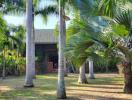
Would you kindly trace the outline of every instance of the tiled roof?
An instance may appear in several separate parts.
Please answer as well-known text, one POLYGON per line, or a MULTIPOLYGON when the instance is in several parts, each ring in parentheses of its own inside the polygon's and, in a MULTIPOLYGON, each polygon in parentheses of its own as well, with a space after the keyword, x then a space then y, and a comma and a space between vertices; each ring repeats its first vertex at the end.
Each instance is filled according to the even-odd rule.
POLYGON ((41 30, 37 29, 39 30, 35 30, 35 42, 36 44, 39 43, 45 44, 50 43, 57 43, 57 39, 55 35, 54 34, 54 30, 52 29, 39 29, 41 30))

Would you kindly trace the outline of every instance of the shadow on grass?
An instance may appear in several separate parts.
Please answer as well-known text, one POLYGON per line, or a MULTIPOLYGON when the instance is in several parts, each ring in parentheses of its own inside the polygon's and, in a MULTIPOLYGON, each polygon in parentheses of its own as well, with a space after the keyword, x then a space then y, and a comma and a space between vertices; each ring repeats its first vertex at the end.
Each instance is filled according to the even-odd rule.
POLYGON ((79 98, 79 97, 68 96, 70 97, 68 97, 65 99, 62 100, 84 100, 79 98))
MULTIPOLYGON (((96 79, 88 79, 88 85, 86 84, 84 86, 88 86, 88 85, 118 85, 119 86, 119 85, 122 86, 123 85, 123 79, 121 78, 118 79, 118 77, 115 78, 96 78, 96 79)), ((75 82, 71 83, 71 85, 74 85, 74 86, 78 84, 76 84, 77 82, 75 83, 75 82)), ((83 86, 82 84, 81 86, 83 86)), ((79 86, 80 86, 80 85, 79 86)))
POLYGON ((102 96, 88 95, 81 95, 77 94, 78 96, 78 98, 79 96, 81 100, 132 100, 132 99, 120 98, 116 97, 118 98, 111 97, 107 97, 105 96, 106 97, 102 96))
POLYGON ((101 91, 97 90, 93 90, 85 89, 87 90, 77 89, 67 89, 69 90, 80 91, 84 92, 82 91, 89 92, 94 92, 92 93, 97 92, 104 94, 102 93, 114 93, 123 94, 125 92, 115 92, 117 91, 113 92, 105 90, 101 91))
POLYGON ((95 85, 91 85, 85 86, 87 85, 82 85, 78 84, 77 86, 77 84, 74 86, 83 87, 96 88, 109 89, 123 89, 123 85, 122 87, 112 86, 103 86, 97 85, 99 86, 95 85))
POLYGON ((109 78, 100 78, 93 80, 89 80, 89 84, 104 84, 102 85, 109 84, 114 84, 120 81, 123 82, 119 79, 109 78))

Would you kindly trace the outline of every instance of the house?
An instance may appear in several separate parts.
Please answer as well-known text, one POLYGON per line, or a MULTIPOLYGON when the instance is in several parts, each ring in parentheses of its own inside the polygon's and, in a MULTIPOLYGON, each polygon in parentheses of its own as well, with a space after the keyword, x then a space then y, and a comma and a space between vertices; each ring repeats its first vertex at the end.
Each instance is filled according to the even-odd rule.
POLYGON ((56 72, 58 68, 58 54, 57 45, 57 41, 58 41, 54 33, 54 30, 50 29, 41 29, 39 30, 35 30, 35 47, 36 63, 36 69, 38 74, 42 74, 48 72, 56 72))

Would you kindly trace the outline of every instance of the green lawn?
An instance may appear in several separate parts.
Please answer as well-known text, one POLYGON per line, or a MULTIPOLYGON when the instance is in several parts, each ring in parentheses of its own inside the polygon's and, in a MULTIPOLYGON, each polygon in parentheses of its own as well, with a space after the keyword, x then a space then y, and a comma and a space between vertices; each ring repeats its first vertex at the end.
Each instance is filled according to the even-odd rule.
MULTIPOLYGON (((96 74, 96 79, 92 80, 89 80, 89 84, 87 84, 81 85, 77 83, 78 74, 70 74, 66 79, 66 83, 67 89, 66 87, 68 99, 67 100, 108 100, 132 100, 132 95, 124 94, 122 90, 123 86, 123 80, 122 76, 115 74, 96 74)), ((35 80, 35 87, 33 88, 23 88, 24 78, 25 77, 8 77, 8 78, 4 80, 0 80, 0 100, 57 100, 56 97, 57 76, 57 75, 58 74, 47 74, 43 75, 38 75, 36 79, 35 80)))

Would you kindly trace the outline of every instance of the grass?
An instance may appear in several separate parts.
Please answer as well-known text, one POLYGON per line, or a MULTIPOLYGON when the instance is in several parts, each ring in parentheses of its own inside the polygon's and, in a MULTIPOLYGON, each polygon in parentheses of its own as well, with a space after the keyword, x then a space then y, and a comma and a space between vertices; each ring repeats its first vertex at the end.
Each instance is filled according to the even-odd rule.
MULTIPOLYGON (((76 74, 70 74, 66 79, 66 86, 67 94, 68 98, 65 100, 132 100, 132 95, 123 93, 123 80, 122 76, 115 74, 97 74, 95 75, 96 79, 90 79, 88 80, 89 84, 84 84, 82 85, 77 83, 78 75, 76 74)), ((57 100, 56 97, 57 78, 57 74, 47 74, 43 75, 38 75, 36 79, 35 80, 35 87, 33 88, 23 88, 24 78, 25 77, 8 77, 8 78, 4 80, 0 80, 0 100, 57 100)))

